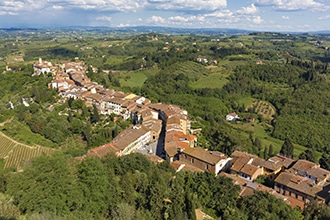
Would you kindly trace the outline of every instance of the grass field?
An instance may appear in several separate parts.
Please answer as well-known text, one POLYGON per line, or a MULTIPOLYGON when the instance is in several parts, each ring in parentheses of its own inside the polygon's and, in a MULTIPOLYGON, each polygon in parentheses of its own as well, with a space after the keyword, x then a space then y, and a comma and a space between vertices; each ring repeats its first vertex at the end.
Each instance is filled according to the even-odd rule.
POLYGON ((194 88, 222 88, 228 81, 222 74, 214 73, 208 76, 201 78, 195 82, 190 85, 194 88))
POLYGON ((19 143, 13 140, 7 136, 0 132, 0 158, 4 158, 5 163, 4 168, 8 168, 11 167, 19 169, 21 169, 24 164, 25 163, 35 157, 37 157, 43 155, 48 155, 55 151, 53 150, 55 149, 47 148, 48 147, 34 146, 34 147, 19 143))
MULTIPOLYGON (((261 141, 263 147, 268 146, 271 144, 273 145, 274 153, 279 153, 280 150, 284 142, 284 141, 271 137, 265 130, 267 126, 271 126, 265 123, 230 123, 231 126, 242 131, 246 131, 242 134, 246 135, 246 138, 249 138, 249 132, 253 132, 254 136, 254 137, 258 137, 261 141)), ((294 158, 297 159, 299 155, 300 154, 307 149, 306 147, 296 144, 294 144, 294 158)), ((316 158, 317 162, 320 157, 321 157, 321 153, 316 151, 315 156, 316 154, 316 158)))
POLYGON ((158 70, 155 70, 152 69, 148 70, 131 71, 133 72, 119 73, 124 77, 120 79, 120 85, 126 87, 124 86, 131 87, 141 87, 145 81, 146 81, 149 76, 156 74, 158 70))
POLYGON ((241 105, 248 106, 252 104, 256 99, 251 97, 243 97, 245 98, 241 98, 239 101, 240 106, 241 105))
POLYGON ((228 71, 221 67, 212 67, 214 68, 209 68, 210 72, 210 74, 201 77, 196 81, 191 84, 191 86, 194 88, 222 88, 228 81, 227 76, 228 78, 229 74, 228 71))

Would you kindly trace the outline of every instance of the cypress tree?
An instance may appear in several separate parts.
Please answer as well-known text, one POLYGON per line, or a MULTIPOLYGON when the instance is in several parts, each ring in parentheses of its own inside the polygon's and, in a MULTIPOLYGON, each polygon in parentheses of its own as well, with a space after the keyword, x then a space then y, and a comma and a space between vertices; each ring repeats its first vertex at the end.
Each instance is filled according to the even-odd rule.
POLYGON ((294 147, 290 139, 288 138, 289 137, 285 138, 284 142, 280 151, 280 155, 281 154, 287 157, 293 158, 294 147))

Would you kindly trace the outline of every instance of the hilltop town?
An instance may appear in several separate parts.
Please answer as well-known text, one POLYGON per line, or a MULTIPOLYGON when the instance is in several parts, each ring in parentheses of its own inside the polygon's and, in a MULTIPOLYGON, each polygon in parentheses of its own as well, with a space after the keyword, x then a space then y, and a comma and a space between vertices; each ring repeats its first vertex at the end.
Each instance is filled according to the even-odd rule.
MULTIPOLYGON (((330 197, 330 171, 321 168, 318 164, 305 160, 297 160, 278 154, 266 160, 242 151, 234 151, 230 156, 218 151, 211 151, 199 147, 197 137, 192 132, 187 111, 171 104, 151 103, 149 99, 132 93, 128 94, 118 91, 107 89, 97 83, 90 80, 86 74, 86 68, 82 62, 69 62, 53 66, 48 62, 44 62, 40 59, 34 66, 34 76, 50 72, 54 77, 49 87, 56 90, 61 98, 61 103, 70 98, 84 100, 87 106, 95 106, 100 114, 107 115, 114 114, 126 120, 131 118, 134 124, 116 136, 111 142, 89 150, 86 155, 78 158, 81 160, 90 156, 103 158, 110 152, 118 156, 126 155, 136 152, 144 153, 153 162, 160 163, 164 160, 169 161, 178 172, 182 170, 193 172, 210 172, 216 175, 225 176, 232 179, 234 183, 240 186, 240 196, 248 196, 253 194, 257 191, 267 192, 284 201, 293 208, 298 207, 303 210, 306 205, 314 201, 328 204, 330 197), (255 181, 262 176, 266 178, 264 185, 255 181), (147 151, 142 150, 148 147, 147 151), (148 146, 153 144, 153 148, 148 146)), ((235 121, 239 117, 234 112, 224 116, 229 121, 235 121)))
POLYGON ((202 34, 176 35, 156 33, 115 35, 107 31, 81 32, 77 30, 40 32, 33 30, 28 34, 14 30, 1 37, 0 76, 0 202, 11 209, 0 210, 6 218, 47 219, 219 219, 328 219, 329 203, 330 138, 329 134, 329 36, 318 34, 246 33, 242 35, 202 34))

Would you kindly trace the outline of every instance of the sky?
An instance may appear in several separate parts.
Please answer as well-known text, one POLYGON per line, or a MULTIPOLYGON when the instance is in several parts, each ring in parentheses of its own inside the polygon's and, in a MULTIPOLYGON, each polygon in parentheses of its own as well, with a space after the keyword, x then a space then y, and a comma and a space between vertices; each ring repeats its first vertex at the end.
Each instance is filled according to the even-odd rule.
POLYGON ((330 30, 330 0, 0 0, 0 28, 18 28, 22 27, 37 28, 65 27, 70 26, 100 26, 113 27, 136 26, 159 26, 193 28, 234 28, 247 30, 266 31, 311 31, 330 30))

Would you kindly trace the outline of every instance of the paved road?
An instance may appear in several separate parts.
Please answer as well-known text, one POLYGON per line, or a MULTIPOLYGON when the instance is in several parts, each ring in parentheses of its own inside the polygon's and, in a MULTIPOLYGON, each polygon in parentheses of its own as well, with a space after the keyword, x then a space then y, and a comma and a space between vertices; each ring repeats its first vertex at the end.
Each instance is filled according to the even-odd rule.
POLYGON ((156 155, 165 159, 164 148, 165 131, 165 127, 163 125, 159 138, 157 142, 149 143, 136 151, 143 154, 156 155))

